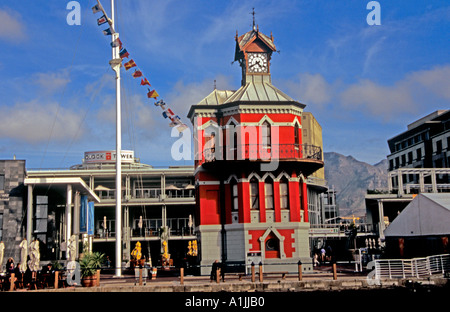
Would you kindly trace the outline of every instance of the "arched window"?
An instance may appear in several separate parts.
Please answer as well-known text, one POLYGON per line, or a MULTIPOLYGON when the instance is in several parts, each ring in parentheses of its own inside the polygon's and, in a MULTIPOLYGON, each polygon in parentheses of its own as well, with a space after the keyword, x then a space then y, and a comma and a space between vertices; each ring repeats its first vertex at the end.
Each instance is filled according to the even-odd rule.
POLYGON ((280 242, 278 238, 272 233, 266 238, 265 243, 265 257, 268 258, 279 258, 280 256, 280 242))
POLYGON ((238 211, 239 207, 238 206, 238 186, 236 180, 232 179, 230 183, 232 199, 232 211, 238 211))
POLYGON ((261 128, 262 134, 262 141, 261 143, 263 147, 270 147, 271 145, 271 127, 270 123, 266 120, 267 121, 264 121, 261 128))
POLYGON ((218 131, 217 127, 213 126, 207 126, 209 127, 205 129, 204 134, 204 138, 205 142, 203 150, 204 155, 205 159, 206 162, 212 161, 216 159, 216 132, 219 132, 218 131))
POLYGON ((271 210, 269 209, 274 209, 274 197, 273 184, 273 180, 269 178, 267 178, 265 182, 265 208, 271 210))
POLYGON ((252 178, 250 181, 250 201, 251 199, 250 208, 253 209, 258 210, 259 208, 259 183, 257 179, 256 178, 252 178))
POLYGON ((224 149, 224 153, 226 151, 225 159, 232 160, 237 160, 238 140, 238 135, 237 133, 238 129, 236 124, 234 121, 230 121, 228 125, 226 127, 226 149, 224 149))
POLYGON ((283 209, 288 209, 289 207, 289 197, 288 182, 284 177, 280 182, 279 187, 280 185, 280 208, 283 209))
POLYGON ((300 145, 300 132, 299 125, 296 123, 294 127, 294 142, 297 147, 300 145))

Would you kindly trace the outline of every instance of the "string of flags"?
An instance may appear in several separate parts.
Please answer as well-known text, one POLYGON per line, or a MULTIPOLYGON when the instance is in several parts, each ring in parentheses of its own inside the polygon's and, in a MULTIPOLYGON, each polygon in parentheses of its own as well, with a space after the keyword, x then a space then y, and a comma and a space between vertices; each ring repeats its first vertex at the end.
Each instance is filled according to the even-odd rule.
MULTIPOLYGON (((127 49, 125 49, 121 41, 118 37, 110 43, 111 47, 115 48, 119 48, 119 56, 124 61, 123 65, 126 71, 134 68, 134 72, 131 74, 134 79, 140 78, 140 86, 147 86, 147 97, 150 99, 156 99, 154 105, 161 108, 163 117, 170 120, 169 127, 175 127, 180 132, 182 132, 189 127, 182 122, 180 117, 173 112, 162 99, 158 100, 159 95, 155 89, 150 89, 151 85, 149 81, 145 76, 142 71, 136 63, 130 56, 130 54, 127 49)), ((103 15, 97 19, 97 25, 99 26, 108 23, 110 26, 102 31, 105 36, 109 36, 116 33, 112 26, 112 21, 108 17, 99 0, 96 1, 99 3, 92 7, 93 14, 102 13, 103 15)))

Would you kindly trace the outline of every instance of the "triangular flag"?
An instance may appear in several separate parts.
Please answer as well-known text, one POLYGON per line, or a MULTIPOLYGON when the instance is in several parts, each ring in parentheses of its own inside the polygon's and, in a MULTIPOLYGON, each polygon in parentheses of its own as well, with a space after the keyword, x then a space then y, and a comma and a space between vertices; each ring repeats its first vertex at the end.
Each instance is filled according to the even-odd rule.
POLYGON ((111 28, 106 28, 108 29, 103 30, 103 34, 106 35, 112 35, 112 31, 111 28))
POLYGON ((132 75, 133 79, 134 78, 142 77, 143 75, 141 71, 139 70, 135 70, 135 71, 132 75))
POLYGON ((136 67, 136 63, 131 59, 130 61, 124 64, 125 69, 127 70, 133 67, 136 67))
POLYGON ((92 9, 92 10, 94 14, 100 12, 102 12, 102 8, 103 9, 101 5, 102 4, 97 4, 93 6, 92 9))
POLYGON ((143 85, 147 85, 151 86, 151 85, 147 79, 148 78, 144 78, 142 79, 140 84, 143 85))
POLYGON ((156 98, 160 95, 154 90, 150 91, 149 89, 149 92, 147 94, 148 98, 156 98))
POLYGON ((107 18, 104 14, 103 16, 97 19, 97 23, 99 26, 107 22, 108 22, 107 18))
POLYGON ((129 56, 129 54, 126 49, 122 49, 119 53, 120 58, 122 58, 122 59, 126 57, 127 59, 129 56))

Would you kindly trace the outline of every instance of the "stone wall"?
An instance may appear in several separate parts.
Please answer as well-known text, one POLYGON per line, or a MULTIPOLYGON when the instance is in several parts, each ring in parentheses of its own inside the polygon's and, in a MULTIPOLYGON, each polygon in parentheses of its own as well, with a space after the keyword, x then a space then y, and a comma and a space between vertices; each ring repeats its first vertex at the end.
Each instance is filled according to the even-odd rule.
POLYGON ((26 197, 25 185, 23 184, 26 172, 25 169, 25 160, 0 160, 0 179, 4 180, 3 186, 0 190, 0 215, 2 215, 1 234, 1 239, 5 245, 4 258, 2 265, 4 266, 9 257, 13 257, 16 264, 20 261, 20 254, 19 245, 26 234, 26 222, 25 215, 26 209, 24 200, 26 197))

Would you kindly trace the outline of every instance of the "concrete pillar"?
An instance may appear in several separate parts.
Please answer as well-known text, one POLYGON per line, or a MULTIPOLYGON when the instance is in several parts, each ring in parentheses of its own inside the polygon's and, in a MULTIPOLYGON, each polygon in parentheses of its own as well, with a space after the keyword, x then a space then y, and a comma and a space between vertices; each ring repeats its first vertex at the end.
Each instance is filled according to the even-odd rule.
POLYGON ((388 185, 389 193, 393 192, 392 191, 392 173, 389 172, 388 175, 388 185))
POLYGON ((433 193, 437 193, 437 185, 436 170, 432 169, 431 172, 432 191, 433 193))
POLYGON ((398 193, 399 197, 402 197, 404 193, 403 186, 403 176, 402 171, 399 171, 398 174, 398 193))
POLYGON ((425 192, 424 179, 424 174, 425 173, 421 172, 419 174, 419 181, 420 189, 420 193, 424 193, 425 192))
POLYGON ((384 219, 383 202, 380 200, 378 200, 378 204, 379 220, 379 237, 382 239, 384 239, 384 234, 385 226, 384 219))
POLYGON ((26 236, 27 242, 31 242, 32 240, 33 226, 33 185, 28 185, 27 205, 27 215, 26 232, 26 236))
POLYGON ((66 242, 68 242, 70 238, 72 231, 72 214, 71 210, 72 200, 72 185, 68 184, 67 186, 66 199, 66 207, 65 211, 66 217, 66 242))
POLYGON ((80 207, 81 197, 79 192, 76 192, 74 196, 74 200, 73 219, 73 227, 72 232, 73 234, 77 234, 76 239, 76 258, 78 258, 79 252, 79 239, 80 219, 80 207))

